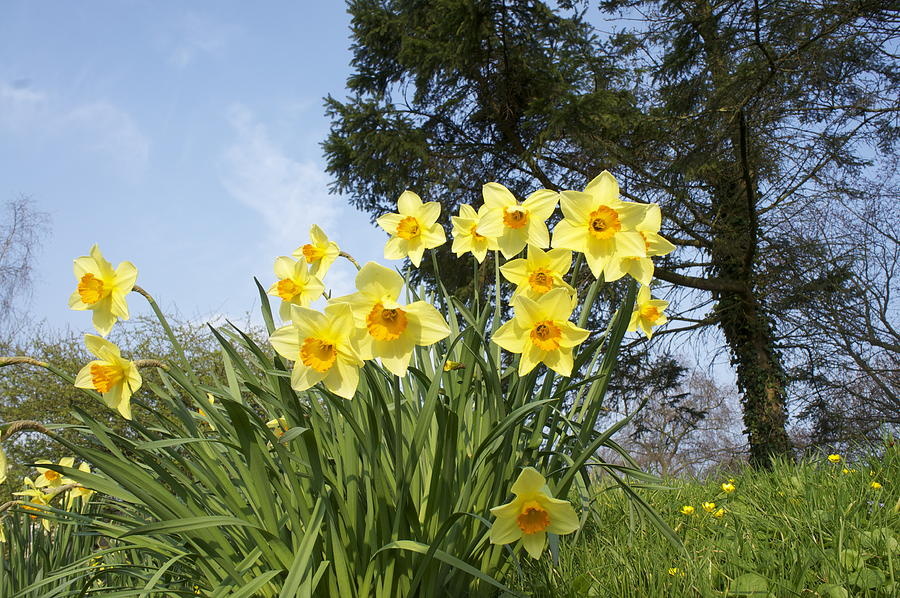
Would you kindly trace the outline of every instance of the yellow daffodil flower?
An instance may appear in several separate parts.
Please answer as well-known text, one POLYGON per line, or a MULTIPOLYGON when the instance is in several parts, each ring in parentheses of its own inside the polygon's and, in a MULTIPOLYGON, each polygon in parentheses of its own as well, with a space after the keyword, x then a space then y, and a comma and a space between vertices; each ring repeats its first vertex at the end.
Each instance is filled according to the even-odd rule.
MULTIPOLYGON (((41 488, 48 487, 55 488, 75 482, 65 477, 57 471, 37 466, 36 468, 40 475, 34 481, 35 488, 41 488)), ((59 461, 59 466, 70 467, 74 467, 74 458, 70 457, 66 457, 59 461)), ((50 464, 52 461, 44 460, 37 460, 34 464, 50 464)))
MULTIPOLYGON (((67 508, 71 508, 71 505, 75 498, 81 498, 83 503, 90 499, 94 492, 94 491, 79 484, 71 490, 70 490, 67 504, 67 508)), ((79 465, 78 470, 85 473, 90 473, 91 471, 90 467, 87 463, 83 462, 79 465)))
POLYGON ((398 200, 398 213, 391 213, 380 216, 377 220, 378 225, 391 235, 384 248, 384 258, 397 260, 408 257, 414 266, 419 267, 425 249, 431 249, 439 246, 446 242, 445 232, 437 220, 440 214, 441 207, 439 202, 423 203, 418 195, 407 189, 398 200))
POLYGON ((545 222, 552 214, 559 200, 559 194, 551 190, 543 189, 534 192, 520 204, 512 193, 504 186, 493 181, 483 186, 483 195, 485 206, 498 212, 502 219, 503 231, 498 240, 499 248, 505 258, 510 259, 522 251, 527 243, 544 249, 549 246, 550 236, 545 222))
POLYGON ((664 311, 668 306, 669 302, 652 298, 649 287, 642 285, 638 292, 634 308, 627 330, 631 332, 640 328, 649 340, 652 336, 652 328, 664 324, 668 321, 664 311))
POLYGON ((280 297, 282 301, 279 310, 279 315, 282 321, 289 321, 291 317, 291 306, 307 306, 324 294, 325 286, 318 277, 312 275, 303 261, 298 261, 286 256, 282 256, 277 258, 274 264, 274 271, 279 280, 268 289, 268 294, 280 297))
POLYGON ((716 509, 716 504, 713 502, 702 502, 702 507, 706 512, 711 513, 715 511, 716 509))
POLYGON ((616 280, 625 274, 621 267, 608 268, 611 262, 618 264, 622 259, 632 257, 647 258, 647 248, 644 238, 636 227, 646 218, 647 206, 631 202, 624 202, 619 199, 619 187, 614 177, 609 172, 605 171, 589 183, 584 192, 563 191, 560 202, 564 217, 554 228, 552 244, 554 248, 563 248, 584 253, 587 262, 596 279, 603 275, 606 281, 616 280))
POLYGON ((527 466, 520 474, 510 490, 516 496, 511 502, 492 508, 490 513, 497 518, 490 528, 490 543, 502 545, 511 543, 520 539, 528 554, 537 560, 546 546, 546 533, 562 535, 574 532, 579 526, 579 519, 574 509, 568 501, 554 498, 543 475, 533 468, 527 466))
POLYGON ((838 454, 829 454, 827 458, 829 462, 833 463, 834 464, 839 463, 841 460, 841 456, 838 454))
POLYGON ((572 252, 564 249, 553 249, 546 252, 536 246, 528 245, 527 258, 519 258, 510 261, 501 266, 500 271, 507 280, 516 286, 512 299, 521 294, 535 301, 554 288, 562 287, 568 290, 571 296, 576 297, 575 289, 563 279, 570 269, 572 261, 572 252))
POLYGON ((266 422, 266 426, 271 429, 273 433, 276 438, 281 438, 289 428, 287 421, 284 417, 278 417, 280 418, 273 419, 266 422))
POLYGON ((727 511, 723 508, 720 508, 714 512, 713 516, 717 518, 720 518, 725 517, 724 516, 727 511))
POLYGON ((477 211, 467 204, 461 204, 459 215, 451 218, 453 226, 452 234, 454 238, 451 249, 459 257, 470 251, 479 263, 483 262, 488 250, 498 250, 498 237, 503 233, 503 225, 500 212, 489 208, 485 204, 477 211))
POLYGON ((270 337, 270 343, 280 355, 294 362, 291 378, 291 385, 295 390, 304 391, 321 381, 332 392, 346 399, 352 398, 359 383, 359 369, 363 364, 358 345, 359 334, 356 329, 351 308, 348 304, 330 303, 322 313, 311 309, 294 305, 291 309, 290 324, 276 330, 270 337))
POLYGON ((628 257, 616 260, 610 260, 605 271, 606 280, 615 280, 627 274, 643 285, 649 285, 654 274, 654 265, 651 257, 668 255, 676 248, 673 244, 658 234, 661 223, 661 212, 658 204, 647 204, 645 217, 635 228, 643 239, 646 251, 646 257, 628 257))
POLYGON ((882 488, 882 486, 879 482, 875 481, 872 481, 870 485, 872 489, 873 489, 877 490, 882 488))
POLYGON ((574 305, 568 290, 563 288, 557 288, 546 293, 535 301, 521 294, 513 300, 514 318, 501 326, 494 334, 491 340, 508 351, 521 354, 519 365, 519 375, 524 376, 541 362, 563 376, 570 376, 573 365, 572 349, 582 343, 589 335, 589 331, 578 327, 569 321, 574 305))
POLYGON ((121 357, 119 348, 114 344, 98 336, 85 334, 85 344, 89 351, 99 358, 86 364, 76 376, 75 387, 95 390, 101 394, 107 406, 118 411, 125 419, 132 420, 130 397, 142 386, 142 378, 134 363, 121 357))
POLYGON ((735 491, 736 487, 734 483, 730 481, 729 482, 723 483, 722 482, 721 489, 726 493, 731 493, 735 491))
POLYGON ((690 505, 683 505, 680 510, 681 514, 688 516, 693 515, 695 511, 694 507, 690 505))
POLYGON ((78 281, 76 290, 70 296, 69 307, 74 310, 93 310, 93 325, 100 335, 107 336, 118 319, 129 320, 129 312, 125 297, 133 288, 137 277, 137 268, 130 262, 121 262, 116 269, 104 258, 96 244, 92 246, 89 256, 82 256, 74 260, 74 274, 78 281))
POLYGON ((356 284, 358 292, 334 299, 334 302, 348 303, 352 309, 356 325, 362 332, 359 345, 362 358, 366 360, 379 358, 383 366, 398 377, 405 376, 415 346, 426 346, 431 345, 449 336, 450 330, 444 318, 436 308, 424 301, 417 301, 404 306, 397 302, 404 284, 403 278, 396 272, 373 262, 369 262, 357 273, 356 284))
MULTIPOLYGON (((26 489, 19 492, 11 493, 15 496, 23 496, 28 497, 28 501, 21 504, 23 510, 34 512, 44 512, 43 507, 49 506, 52 495, 47 494, 36 488, 34 482, 29 478, 25 476, 24 481, 26 489)), ((50 532, 50 523, 48 519, 41 517, 41 525, 46 531, 50 532)), ((29 517, 33 520, 38 519, 39 515, 30 514, 29 517)))
POLYGON ((310 274, 322 281, 327 272, 340 254, 339 246, 328 238, 322 229, 317 225, 312 225, 310 232, 311 242, 303 245, 293 252, 293 256, 299 260, 304 260, 308 265, 310 274))

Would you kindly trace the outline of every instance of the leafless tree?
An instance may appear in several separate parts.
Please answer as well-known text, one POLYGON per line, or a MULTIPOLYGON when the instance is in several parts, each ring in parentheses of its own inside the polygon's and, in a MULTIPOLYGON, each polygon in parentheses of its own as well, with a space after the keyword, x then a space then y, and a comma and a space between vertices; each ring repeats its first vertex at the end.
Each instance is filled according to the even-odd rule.
POLYGON ((8 338, 14 331, 16 322, 21 321, 14 315, 18 313, 16 301, 28 296, 31 291, 36 253, 40 250, 42 237, 46 234, 49 227, 49 219, 48 215, 35 209, 34 204, 25 196, 4 203, 0 226, 0 341, 8 338))

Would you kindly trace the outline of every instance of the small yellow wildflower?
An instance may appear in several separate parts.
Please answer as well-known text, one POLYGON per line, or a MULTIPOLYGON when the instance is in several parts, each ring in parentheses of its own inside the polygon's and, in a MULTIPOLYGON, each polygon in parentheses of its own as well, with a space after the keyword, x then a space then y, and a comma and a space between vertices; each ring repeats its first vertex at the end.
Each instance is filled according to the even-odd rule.
POLYGON ((74 260, 74 274, 78 281, 77 288, 69 298, 69 307, 74 310, 93 310, 93 325, 101 336, 107 336, 118 319, 129 320, 129 312, 125 297, 133 289, 137 275, 137 268, 130 262, 121 262, 116 269, 104 258, 96 244, 92 246, 89 256, 82 256, 74 260))
POLYGON ((407 190, 398 199, 398 213, 391 213, 380 216, 377 220, 378 225, 391 235, 384 248, 384 258, 395 260, 408 257, 415 267, 419 267, 425 249, 431 249, 446 243, 446 236, 444 230, 437 222, 441 209, 440 202, 423 202, 417 194, 407 190))
POLYGON ((574 532, 579 526, 579 519, 574 509, 568 501, 559 499, 553 497, 544 477, 535 468, 525 467, 512 486, 511 490, 516 496, 511 502, 492 508, 490 513, 496 517, 490 531, 490 542, 499 545, 508 544, 521 539, 525 550, 535 559, 539 558, 546 545, 546 533, 562 535, 574 532))
POLYGON ((572 349, 582 343, 589 335, 589 331, 578 327, 569 321, 574 305, 568 290, 563 288, 556 288, 545 294, 535 301, 521 294, 513 300, 514 318, 500 327, 494 334, 491 341, 508 351, 521 354, 518 371, 521 377, 535 368, 538 363, 543 363, 562 376, 570 376, 573 365, 572 349))
POLYGON ((459 214, 451 218, 453 225, 452 233, 454 237, 451 250, 459 257, 470 251, 479 263, 483 262, 489 250, 499 250, 498 240, 503 231, 503 225, 499 211, 491 209, 484 204, 477 212, 467 204, 461 204, 459 214))
POLYGON ((845 475, 850 473, 850 470, 846 468, 843 468, 842 470, 842 474, 846 474, 845 475))
POLYGON ((99 358, 86 364, 78 373, 74 385, 79 388, 95 390, 101 394, 107 406, 118 411, 125 419, 132 420, 130 398, 142 385, 142 378, 133 362, 122 358, 118 346, 96 335, 85 334, 85 344, 89 351, 99 358))
POLYGON ((681 514, 688 516, 693 515, 695 511, 695 508, 691 505, 683 505, 680 510, 681 514))
POLYGON ((841 460, 841 456, 838 454, 829 454, 827 458, 829 462, 833 463, 834 464, 839 463, 841 460))
POLYGON ((716 509, 716 503, 712 502, 702 502, 702 507, 706 512, 711 513, 715 511, 716 509))
POLYGON ((331 266, 340 254, 340 250, 337 244, 329 239, 319 226, 314 224, 311 228, 310 233, 311 242, 303 245, 293 252, 292 256, 300 260, 305 260, 309 267, 310 275, 322 280, 331 266))
POLYGON ((872 481, 870 485, 872 489, 873 489, 877 490, 882 488, 882 486, 879 482, 875 481, 872 481))
POLYGON ((672 576, 676 576, 685 577, 685 573, 678 568, 676 567, 672 567, 667 570, 668 575, 672 576))
POLYGON ((735 491, 736 487, 734 483, 730 481, 721 485, 722 490, 727 493, 731 493, 735 491))
POLYGON ((726 509, 722 508, 717 509, 715 512, 714 514, 713 512, 713 516, 717 518, 723 518, 726 512, 726 509))
POLYGON ((448 360, 444 363, 443 370, 446 372, 457 370, 466 368, 465 367, 464 363, 448 360))

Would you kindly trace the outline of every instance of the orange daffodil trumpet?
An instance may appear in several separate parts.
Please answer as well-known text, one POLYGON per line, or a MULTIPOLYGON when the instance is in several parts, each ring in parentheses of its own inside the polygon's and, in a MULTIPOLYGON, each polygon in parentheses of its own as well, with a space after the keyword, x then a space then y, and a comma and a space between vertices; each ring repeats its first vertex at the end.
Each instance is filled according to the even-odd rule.
POLYGON ((380 216, 377 220, 378 225, 391 235, 384 248, 384 258, 395 260, 408 257, 414 266, 419 267, 425 249, 432 249, 446 243, 446 236, 444 230, 437 222, 441 209, 440 203, 436 202, 423 203, 419 196, 411 191, 405 191, 398 200, 398 213, 391 213, 380 216))
POLYGON ((538 364, 542 362, 562 376, 570 376, 573 365, 572 349, 583 342, 589 336, 589 331, 578 327, 568 321, 574 308, 574 301, 566 288, 556 288, 546 293, 535 301, 521 294, 513 300, 514 318, 497 329, 491 340, 496 344, 510 352, 521 354, 518 371, 520 376, 527 374, 538 364))
POLYGON ((95 243, 87 256, 82 256, 74 260, 74 272, 78 285, 69 300, 69 307, 74 310, 93 310, 93 325, 100 335, 107 336, 118 319, 129 320, 129 312, 125 297, 133 288, 137 277, 137 268, 130 262, 121 262, 115 270, 104 257, 95 243))
POLYGON ((480 264, 485 258, 488 250, 499 250, 497 238, 503 233, 503 224, 500 211, 488 208, 485 204, 477 211, 468 204, 462 204, 460 207, 459 216, 452 217, 453 229, 452 233, 454 238, 451 249, 459 257, 470 251, 480 264))
POLYGON ((309 273, 319 279, 323 279, 327 272, 340 254, 339 246, 328 238, 322 229, 317 225, 313 225, 310 230, 310 236, 311 242, 303 245, 293 252, 293 256, 299 260, 305 260, 309 267, 309 273))
POLYGON ((291 305, 290 324, 278 329, 270 336, 270 343, 280 355, 295 362, 291 377, 291 385, 295 390, 303 391, 322 381, 332 393, 347 399, 352 398, 358 385, 360 368, 363 364, 357 344, 358 334, 355 329, 353 315, 349 305, 338 303, 331 303, 325 307, 324 314, 308 308, 291 305))
POLYGON ((99 358, 86 364, 76 376, 75 387, 98 391, 101 394, 107 406, 118 411, 125 419, 132 420, 130 398, 142 385, 142 378, 134 363, 121 357, 119 348, 114 344, 98 336, 85 334, 85 344, 89 351, 99 358))
POLYGON ((505 258, 509 259, 520 253, 529 244, 543 249, 549 246, 550 236, 545 222, 552 214, 559 200, 559 193, 546 189, 541 189, 534 192, 520 204, 512 193, 504 186, 493 181, 483 186, 484 205, 489 208, 498 212, 502 217, 503 232, 498 241, 499 248, 505 258))
POLYGON ((571 295, 575 296, 575 289, 562 279, 568 272, 572 263, 572 252, 564 249, 553 249, 546 252, 536 246, 528 245, 527 258, 520 258, 512 260, 501 266, 500 271, 505 279, 516 286, 513 298, 521 294, 531 299, 536 300, 553 289, 560 287, 567 289, 571 295))
POLYGON ((634 308, 627 330, 632 332, 640 328, 649 340, 652 336, 652 328, 667 323, 667 318, 663 311, 668 307, 669 302, 652 298, 649 287, 642 285, 638 292, 634 308))
POLYGON ((367 262, 356 275, 356 286, 358 292, 332 300, 348 304, 352 309, 356 325, 361 330, 360 353, 364 360, 379 358, 383 366, 398 377, 405 377, 414 347, 431 345, 449 336, 450 330, 444 318, 436 308, 424 301, 416 301, 407 305, 397 303, 405 281, 398 273, 374 262, 367 262))
POLYGON ((647 206, 620 200, 618 183, 607 170, 589 183, 584 192, 562 191, 560 203, 564 217, 554 228, 552 244, 554 248, 562 248, 582 252, 594 276, 599 279, 602 275, 607 282, 619 279, 626 273, 619 265, 622 259, 632 257, 647 258, 647 250, 644 238, 636 228, 646 217, 647 206))
POLYGON ((280 297, 282 301, 279 311, 279 315, 284 322, 291 319, 291 306, 307 306, 321 296, 325 289, 323 282, 317 277, 312 275, 303 261, 297 261, 285 255, 277 258, 274 264, 274 271, 279 280, 268 289, 268 294, 280 297))
POLYGON ((508 544, 521 539, 524 547, 530 556, 538 559, 546 546, 546 533, 562 535, 574 532, 579 526, 579 519, 574 509, 568 501, 554 498, 543 475, 533 468, 525 467, 512 486, 511 490, 515 497, 511 502, 492 508, 490 513, 496 517, 490 531, 490 542, 494 544, 508 544))

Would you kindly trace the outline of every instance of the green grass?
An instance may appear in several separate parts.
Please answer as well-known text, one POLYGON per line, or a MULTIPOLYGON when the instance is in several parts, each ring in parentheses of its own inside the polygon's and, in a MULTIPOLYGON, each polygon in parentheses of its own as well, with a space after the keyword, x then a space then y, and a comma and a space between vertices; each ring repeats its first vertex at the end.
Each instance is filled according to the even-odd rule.
POLYGON ((519 586, 536 597, 601 596, 700 596, 815 597, 895 597, 900 593, 900 452, 896 446, 884 448, 882 456, 833 465, 823 457, 795 464, 778 461, 770 472, 748 470, 701 480, 667 480, 668 489, 645 489, 640 492, 674 528, 684 547, 676 547, 634 513, 620 491, 611 488, 596 500, 591 521, 579 538, 563 539, 557 566, 546 562, 530 563, 519 586), (728 511, 721 519, 711 516, 700 505, 711 500, 728 511), (727 495, 719 485, 733 477, 736 490, 727 495), (690 517, 679 512, 682 505, 693 505, 697 511, 690 517), (870 487, 873 480, 882 484, 881 490, 870 487), (856 471, 842 474, 845 467, 856 471))

